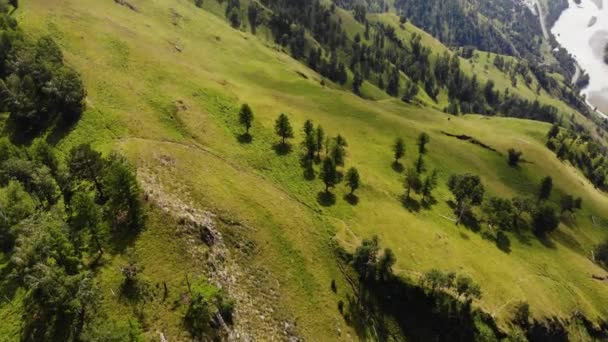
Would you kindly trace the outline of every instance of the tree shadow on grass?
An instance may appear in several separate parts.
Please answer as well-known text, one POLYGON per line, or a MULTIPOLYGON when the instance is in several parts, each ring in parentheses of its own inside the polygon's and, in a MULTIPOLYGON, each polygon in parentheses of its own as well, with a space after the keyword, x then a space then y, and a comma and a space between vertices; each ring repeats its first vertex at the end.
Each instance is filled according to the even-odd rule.
POLYGON ((314 160, 310 158, 305 154, 303 154, 300 158, 300 165, 303 169, 303 176, 306 180, 311 181, 315 179, 316 175, 314 167, 314 160))
POLYGON ((544 234, 544 235, 539 234, 535 234, 535 235, 541 244, 546 247, 552 249, 556 249, 556 246, 554 242, 550 239, 548 235, 544 234))
POLYGON ((500 231, 498 231, 495 238, 496 246, 502 251, 508 254, 511 252, 511 242, 509 238, 504 232, 500 231))
POLYGON ((73 131, 77 124, 79 120, 70 120, 59 118, 55 123, 51 132, 46 138, 46 142, 50 145, 55 146, 64 138, 73 131))
POLYGON ((472 231, 477 233, 481 230, 481 226, 479 221, 471 211, 466 211, 462 216, 460 223, 464 226, 472 231))
POLYGON ((429 196, 421 201, 421 206, 426 210, 430 210, 433 205, 437 204, 437 200, 432 196, 429 196))
POLYGON ((529 234, 525 234, 527 233, 520 229, 514 232, 514 236, 517 238, 518 242, 519 242, 528 246, 532 245, 531 244, 531 240, 529 234))
POLYGON ((402 205, 407 209, 412 212, 418 212, 422 209, 420 203, 411 197, 408 198, 407 196, 403 195, 401 199, 402 205))
POLYGON ((250 144, 253 140, 253 136, 249 133, 244 133, 237 135, 237 141, 241 144, 250 144))
POLYGON ((273 145, 273 149, 277 155, 282 156, 289 154, 292 150, 292 148, 291 144, 287 143, 284 144, 280 142, 273 145))
POLYGON ((122 230, 124 229, 117 229, 110 234, 109 243, 112 252, 117 253, 121 253, 125 251, 128 247, 132 247, 134 244, 141 231, 129 231, 128 229, 122 230))
POLYGON ((404 171, 404 165, 397 161, 394 161, 391 165, 392 169, 396 172, 401 173, 404 171))
POLYGON ((325 207, 333 206, 336 202, 336 195, 328 191, 320 191, 317 196, 317 200, 319 204, 325 207))
POLYGON ((310 167, 305 167, 303 171, 303 175, 304 177, 307 181, 311 181, 315 180, 316 176, 314 168, 310 167))
POLYGON ((352 193, 348 193, 350 194, 347 194, 343 197, 345 201, 354 206, 356 206, 359 202, 359 198, 356 194, 352 193))

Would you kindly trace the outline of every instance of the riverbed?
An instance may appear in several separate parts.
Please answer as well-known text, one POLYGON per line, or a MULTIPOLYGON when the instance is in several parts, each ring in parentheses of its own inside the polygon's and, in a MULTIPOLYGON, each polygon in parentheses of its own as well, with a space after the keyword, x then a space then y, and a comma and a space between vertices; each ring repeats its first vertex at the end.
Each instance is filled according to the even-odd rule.
POLYGON ((551 30, 559 43, 571 53, 578 63, 580 67, 590 75, 589 84, 582 92, 586 97, 589 103, 603 113, 608 114, 608 66, 604 61, 604 48, 608 42, 608 6, 604 3, 608 0, 581 0, 581 4, 577 5, 573 0, 569 0, 569 8, 564 11, 559 19, 551 30))

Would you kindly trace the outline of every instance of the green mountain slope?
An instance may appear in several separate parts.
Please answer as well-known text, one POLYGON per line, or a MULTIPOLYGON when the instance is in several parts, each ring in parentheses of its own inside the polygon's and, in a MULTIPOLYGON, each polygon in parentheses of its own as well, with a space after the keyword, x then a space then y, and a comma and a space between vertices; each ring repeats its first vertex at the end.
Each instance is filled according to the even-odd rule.
MULTIPOLYGON (((133 244, 145 267, 143 274, 160 288, 165 281, 169 286, 170 300, 133 305, 113 295, 120 283, 119 267, 128 259, 124 251, 110 254, 97 275, 104 294, 104 310, 113 317, 140 320, 148 340, 157 339, 160 331, 170 340, 188 340, 182 319, 190 279, 206 279, 223 287, 236 300, 235 333, 261 340, 283 339, 291 335, 314 341, 344 340, 374 338, 375 326, 338 310, 340 301, 348 309, 354 293, 335 254, 338 246, 352 253, 364 238, 378 235, 382 248, 389 247, 396 254, 395 274, 418 284, 422 275, 432 269, 468 275, 481 286, 482 297, 471 304, 491 316, 503 332, 513 332, 512 318, 516 303, 529 302, 532 318, 541 321, 554 317, 578 330, 577 312, 598 326, 608 314, 608 287, 591 276, 607 273, 591 261, 591 250, 608 235, 603 217, 608 209, 608 198, 571 165, 558 159, 544 144, 551 124, 521 119, 472 115, 452 116, 441 111, 449 103, 444 92, 436 103, 421 92, 413 105, 388 96, 368 81, 362 87, 363 98, 351 93, 349 84, 336 85, 287 54, 264 26, 256 34, 232 28, 224 17, 224 7, 213 0, 205 0, 202 9, 185 0, 131 0, 136 11, 110 0, 28 0, 16 14, 22 26, 33 36, 52 35, 63 49, 68 63, 81 73, 88 90, 87 110, 82 119, 56 147, 64 154, 77 144, 89 142, 104 152, 119 150, 138 166, 138 177, 150 199, 150 226, 133 244), (455 225, 448 180, 449 176, 469 172, 480 175, 488 197, 535 196, 539 182, 547 175, 553 178, 554 192, 549 201, 557 205, 563 193, 582 198, 583 208, 572 216, 565 215, 557 230, 544 242, 529 231, 505 233, 511 245, 505 252, 490 237, 494 230, 481 221, 478 229, 455 225), (343 183, 334 190, 335 204, 328 206, 323 200, 324 186, 320 179, 306 180, 300 161, 303 123, 310 118, 332 136, 340 134, 348 140, 346 167, 356 166, 363 178, 356 206, 344 199, 349 191, 343 183), (426 166, 439 172, 434 206, 408 210, 402 203, 404 175, 391 168, 393 157, 391 147, 396 137, 404 138, 406 146, 405 166, 413 166, 417 157, 416 138, 424 131, 431 137, 426 166), (183 231, 180 217, 205 210, 223 236, 222 243, 210 248, 183 231), (274 152, 274 121, 280 112, 288 114, 294 128, 293 151, 285 156, 274 152), (251 143, 240 143, 239 107, 247 102, 255 112, 251 143), (522 151, 525 162, 517 168, 508 167, 507 152, 511 147, 522 151), (220 251, 223 268, 208 264, 206 257, 220 251), (479 142, 475 144, 452 135, 465 135, 479 142)), ((519 75, 519 87, 513 88, 509 77, 492 66, 495 55, 477 51, 473 60, 461 59, 463 71, 527 99, 555 106, 565 118, 575 110, 543 90, 536 95, 536 77, 528 89, 519 75)), ((409 23, 401 30, 396 15, 374 13, 368 20, 393 24, 398 35, 409 38, 414 31, 434 53, 448 52, 445 46, 409 23)), ((19 310, 21 292, 16 292, 12 304, 0 303, 1 331, 16 337, 21 323, 15 317, 19 310)), ((422 333, 406 330, 388 317, 387 330, 396 338, 421 339, 422 333)), ((348 12, 338 9, 348 35, 365 28, 348 12)), ((574 120, 590 128, 592 122, 576 111, 574 120)))

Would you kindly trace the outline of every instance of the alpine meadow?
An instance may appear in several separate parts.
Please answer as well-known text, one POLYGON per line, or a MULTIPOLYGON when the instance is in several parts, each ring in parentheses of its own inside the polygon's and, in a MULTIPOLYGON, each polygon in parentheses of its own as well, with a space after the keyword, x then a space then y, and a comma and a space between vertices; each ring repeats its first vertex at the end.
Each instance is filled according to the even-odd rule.
MULTIPOLYGON (((589 90, 608 76, 588 67, 587 52, 571 49, 559 22, 592 8, 602 12, 601 0, 0 0, 0 341, 608 341, 608 116, 602 114, 603 94, 589 90)), ((589 41, 602 67, 608 34, 589 41)))

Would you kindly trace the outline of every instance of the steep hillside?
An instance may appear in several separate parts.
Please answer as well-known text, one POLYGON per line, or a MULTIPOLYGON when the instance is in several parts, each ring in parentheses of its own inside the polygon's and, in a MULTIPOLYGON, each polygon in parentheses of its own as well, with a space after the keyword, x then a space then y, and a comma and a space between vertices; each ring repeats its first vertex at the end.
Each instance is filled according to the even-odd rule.
MULTIPOLYGON (((162 333, 169 341, 191 339, 184 327, 184 315, 192 284, 213 284, 235 300, 235 317, 230 333, 233 339, 326 341, 362 339, 397 340, 452 340, 468 338, 495 340, 506 335, 590 340, 608 317, 608 290, 605 270, 592 261, 595 245, 607 238, 608 197, 568 162, 561 161, 545 145, 551 123, 501 116, 453 115, 443 112, 450 102, 447 90, 442 88, 435 101, 426 94, 422 80, 419 94, 408 103, 388 95, 373 82, 362 82, 360 97, 351 91, 354 73, 348 68, 346 83, 334 82, 293 57, 293 45, 277 43, 271 28, 261 23, 254 35, 247 22, 247 1, 241 3, 238 29, 226 19, 226 3, 205 0, 200 8, 185 0, 27 0, 14 14, 29 36, 51 35, 63 49, 67 63, 81 74, 88 92, 86 113, 55 147, 63 158, 77 144, 90 143, 105 154, 117 149, 137 166, 138 179, 148 198, 149 226, 124 249, 109 250, 95 276, 103 294, 103 312, 116 320, 139 322, 145 340, 157 340, 162 333), (485 198, 531 197, 535 206, 539 185, 547 175, 553 179, 553 191, 546 203, 558 207, 564 194, 582 198, 582 209, 561 214, 558 228, 542 238, 535 235, 531 223, 499 233, 480 207, 474 207, 467 223, 456 225, 455 199, 447 184, 452 174, 478 174, 485 188, 485 198), (329 137, 340 135, 348 141, 343 172, 356 166, 362 178, 354 198, 344 181, 328 192, 319 175, 324 164, 305 163, 302 128, 308 119, 323 127, 329 137), (359 302, 364 286, 350 267, 349 257, 363 241, 377 235, 381 247, 394 251, 394 297, 388 299, 368 288, 369 307, 359 302), (121 281, 120 269, 131 253, 138 254, 145 276, 160 295, 166 285, 168 294, 133 303, 116 295, 121 281), (422 132, 429 135, 423 178, 437 170, 437 187, 427 202, 418 193, 405 200, 405 170, 415 166, 419 158, 417 140, 422 132), (468 276, 482 289, 479 299, 448 289, 437 293, 422 281, 431 269, 468 276), (289 117, 295 135, 287 152, 275 132, 275 120, 281 112, 289 117), (255 115, 248 137, 238 117, 242 103, 249 104, 255 115), (392 147, 397 137, 404 138, 406 149, 401 168, 394 162, 392 147), (515 316, 521 302, 529 303, 531 321, 519 324, 515 316), (524 153, 518 167, 510 167, 507 156, 511 147, 524 153), (206 227, 216 239, 210 245, 191 227, 206 227), (394 308, 377 313, 395 298, 394 308), (434 318, 450 324, 433 326, 434 318)), ((465 76, 495 83, 496 90, 555 107, 565 129, 577 123, 590 129, 594 122, 543 88, 532 73, 529 87, 521 74, 512 77, 494 66, 495 54, 477 51, 469 59, 457 57, 465 76)), ((434 57, 455 52, 408 22, 402 28, 395 14, 368 14, 368 22, 388 25, 406 42, 416 33, 434 57)), ((17 289, 7 301, 0 301, 0 335, 19 340, 24 291, 17 289)), ((335 9, 346 37, 364 36, 365 26, 349 10, 335 9)), ((309 30, 300 32, 308 43, 322 45, 309 30)), ((271 15, 271 5, 263 1, 260 10, 271 15)), ((10 263, 2 254, 0 272, 10 263)), ((339 60, 347 64, 349 55, 343 50, 339 60)), ((397 72, 402 85, 411 77, 397 72)))

